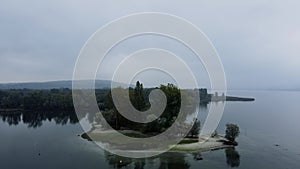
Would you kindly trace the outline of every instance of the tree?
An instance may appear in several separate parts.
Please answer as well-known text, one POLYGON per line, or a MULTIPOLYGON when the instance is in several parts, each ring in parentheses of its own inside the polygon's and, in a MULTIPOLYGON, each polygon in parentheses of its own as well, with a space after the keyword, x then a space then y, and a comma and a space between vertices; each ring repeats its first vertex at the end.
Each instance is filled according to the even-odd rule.
POLYGON ((235 142, 235 139, 239 136, 240 130, 239 132, 239 127, 235 124, 226 124, 226 132, 225 139, 226 137, 229 141, 234 142, 235 142))
POLYGON ((199 135, 200 129, 200 121, 197 119, 196 119, 188 135, 192 136, 193 137, 197 137, 199 135))
POLYGON ((146 106, 144 97, 143 84, 138 81, 137 80, 136 85, 134 91, 133 105, 137 108, 136 109, 140 111, 144 109, 146 106))
POLYGON ((166 123, 162 126, 165 128, 166 128, 170 127, 173 123, 175 119, 174 117, 177 117, 179 113, 181 104, 181 96, 180 89, 178 89, 175 85, 171 84, 166 84, 168 85, 162 85, 160 86, 160 90, 162 90, 166 96, 167 100, 167 104, 165 109, 162 115, 166 120, 166 123))

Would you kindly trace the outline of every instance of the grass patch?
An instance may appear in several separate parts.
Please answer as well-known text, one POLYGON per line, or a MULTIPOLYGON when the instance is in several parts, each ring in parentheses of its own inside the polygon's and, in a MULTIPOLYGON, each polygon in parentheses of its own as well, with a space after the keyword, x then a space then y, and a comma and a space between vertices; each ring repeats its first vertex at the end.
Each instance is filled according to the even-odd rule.
POLYGON ((143 134, 135 133, 122 133, 125 135, 129 137, 138 138, 147 138, 147 136, 143 134))
POLYGON ((177 144, 187 144, 196 143, 200 140, 192 139, 187 139, 189 140, 186 139, 181 141, 177 144))

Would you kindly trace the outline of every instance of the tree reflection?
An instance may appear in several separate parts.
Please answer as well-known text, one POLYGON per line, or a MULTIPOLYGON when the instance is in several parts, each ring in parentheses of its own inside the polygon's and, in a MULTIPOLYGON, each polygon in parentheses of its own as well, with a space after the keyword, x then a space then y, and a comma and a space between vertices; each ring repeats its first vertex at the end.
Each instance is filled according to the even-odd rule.
MULTIPOLYGON (((158 164, 158 169, 187 169, 191 168, 189 163, 185 153, 167 152, 154 157, 138 159, 133 158, 129 158, 123 157, 109 153, 110 152, 105 152, 105 157, 109 165, 117 169, 124 168, 128 168, 143 169, 147 164, 147 168, 152 168, 154 167, 154 163, 158 164)), ((233 168, 235 167, 239 167, 240 163, 240 157, 239 153, 234 149, 236 148, 227 148, 225 151, 227 165, 233 168)), ((202 161, 202 156, 200 152, 196 153, 192 153, 194 160, 201 160, 199 159, 200 157, 202 161)))
POLYGON ((227 165, 233 168, 234 167, 239 167, 240 163, 240 156, 238 152, 239 151, 236 151, 234 147, 232 148, 228 148, 225 150, 226 158, 227 165))
POLYGON ((109 165, 116 169, 125 168, 143 169, 147 165, 152 166, 151 169, 153 164, 156 160, 159 164, 158 168, 161 169, 188 169, 190 168, 190 164, 185 160, 185 154, 183 153, 165 153, 154 157, 137 159, 133 158, 129 158, 123 157, 107 152, 105 152, 105 157, 109 165))
POLYGON ((168 152, 170 153, 165 153, 158 156, 158 157, 160 160, 160 165, 159 169, 186 169, 190 168, 190 164, 185 160, 185 155, 184 153, 180 153, 168 152))
POLYGON ((201 152, 195 152, 193 153, 192 153, 194 160, 199 161, 199 160, 203 160, 203 158, 201 154, 201 152))
POLYGON ((131 164, 132 162, 133 164, 133 159, 124 157, 109 153, 110 152, 105 151, 104 153, 106 160, 110 166, 114 167, 112 168, 117 168, 117 169, 125 167, 131 164))
POLYGON ((56 124, 65 125, 69 123, 74 124, 78 123, 78 119, 75 112, 65 112, 61 111, 57 112, 43 112, 39 111, 41 112, 18 112, 14 113, 10 112, 6 113, 0 113, 0 117, 2 121, 7 123, 10 125, 17 125, 21 122, 25 124, 30 128, 35 128, 40 127, 42 126, 44 121, 54 121, 56 124))
POLYGON ((10 125, 18 125, 21 120, 21 113, 14 113, 16 114, 8 115, 1 115, 0 113, 0 117, 2 117, 2 121, 5 122, 6 122, 10 125))

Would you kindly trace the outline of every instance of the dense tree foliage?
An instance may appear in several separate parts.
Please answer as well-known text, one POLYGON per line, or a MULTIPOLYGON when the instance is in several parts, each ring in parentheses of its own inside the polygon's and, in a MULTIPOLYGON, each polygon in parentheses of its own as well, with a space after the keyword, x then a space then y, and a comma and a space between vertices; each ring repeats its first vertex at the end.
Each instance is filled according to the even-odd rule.
POLYGON ((14 109, 35 110, 73 110, 73 107, 71 91, 70 89, 63 89, 41 90, 30 90, 24 89, 22 90, 9 90, 1 91, 0 96, 0 108, 3 109, 14 109))
MULTIPOLYGON (((159 118, 154 115, 149 115, 148 118, 155 119, 151 122, 146 124, 136 123, 129 120, 121 115, 118 111, 112 99, 112 93, 110 92, 105 96, 104 103, 104 107, 105 111, 101 112, 107 122, 111 126, 115 129, 119 130, 120 129, 128 129, 140 131, 144 133, 153 133, 153 134, 162 132, 169 128, 172 124, 173 125, 179 113, 181 104, 181 94, 180 90, 172 84, 162 85, 157 89, 159 89, 164 92, 167 100, 166 108, 159 118)), ((141 110, 143 111, 149 109, 149 102, 145 102, 146 99, 151 91, 152 90, 146 90, 146 95, 143 89, 143 85, 138 81, 134 89, 129 89, 129 96, 131 101, 133 105, 137 110, 141 110)), ((196 120, 189 135, 191 137, 197 137, 200 129, 200 121, 196 120)), ((114 88, 114 92, 118 93, 118 97, 125 97, 126 89, 118 88, 114 88)), ((187 127, 182 124, 177 124, 177 126, 179 131, 187 127)), ((102 118, 96 118, 99 123, 102 118)), ((184 97, 191 97, 187 93, 184 97)), ((193 98, 188 98, 191 100, 193 98)))
POLYGON ((142 110, 146 108, 145 98, 143 89, 143 84, 141 84, 138 80, 136 83, 136 86, 134 90, 134 97, 132 98, 133 104, 137 110, 141 111, 142 110))
POLYGON ((196 119, 193 126, 190 131, 188 135, 189 136, 194 137, 198 137, 200 130, 200 125, 201 125, 199 120, 197 119, 196 119))
MULTIPOLYGON (((63 110, 72 111, 74 110, 73 103, 72 94, 72 90, 65 88, 60 89, 42 90, 30 90, 26 89, 10 90, 0 90, 0 110, 8 110, 12 109, 27 110, 45 110, 49 111, 54 110, 63 110)), ((103 105, 104 97, 108 91, 108 89, 97 89, 95 92, 100 109, 103 109, 103 105)))
POLYGON ((226 132, 225 139, 226 137, 229 141, 234 142, 235 140, 239 135, 240 131, 239 132, 239 127, 235 124, 227 124, 226 127, 226 132))

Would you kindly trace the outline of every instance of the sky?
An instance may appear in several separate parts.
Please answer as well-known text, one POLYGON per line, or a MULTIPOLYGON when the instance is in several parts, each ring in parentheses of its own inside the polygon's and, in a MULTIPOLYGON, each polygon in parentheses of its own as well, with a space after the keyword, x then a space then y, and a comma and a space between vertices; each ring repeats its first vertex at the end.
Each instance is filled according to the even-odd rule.
MULTIPOLYGON (((37 0, 1 0, 0 5, 0 83, 63 80, 68 80, 72 79, 75 63, 81 49, 90 36, 97 30, 111 21, 123 16, 140 12, 160 12, 167 13, 181 17, 191 22, 205 33, 217 50, 225 70, 227 85, 229 89, 300 89, 300 10, 300 1, 296 0, 253 0, 249 1, 231 0, 222 1, 218 0, 201 1, 197 0, 184 1, 164 0, 105 0, 88 0, 84 1, 62 0, 41 1, 37 0)), ((203 86, 209 85, 208 78, 202 65, 196 64, 189 58, 190 53, 176 42, 162 37, 146 36, 130 39, 116 47, 107 57, 104 66, 100 67, 97 77, 103 79, 109 78, 115 65, 134 50, 150 47, 158 47, 167 49, 181 56, 193 70, 198 71, 203 79, 199 80, 203 86)), ((155 81, 167 81, 171 78, 153 73, 145 74, 144 82, 148 84, 155 81)))

